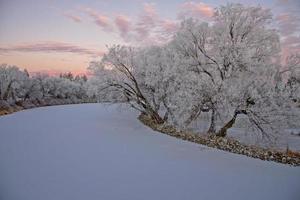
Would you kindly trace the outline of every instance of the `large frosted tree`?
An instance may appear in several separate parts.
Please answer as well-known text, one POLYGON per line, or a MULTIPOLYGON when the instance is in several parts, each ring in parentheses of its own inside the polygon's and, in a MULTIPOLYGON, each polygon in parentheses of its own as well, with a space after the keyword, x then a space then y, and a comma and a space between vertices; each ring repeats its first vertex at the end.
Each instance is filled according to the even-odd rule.
POLYGON ((278 32, 271 27, 272 17, 271 11, 258 7, 245 7, 239 4, 229 4, 216 9, 213 22, 209 23, 203 22, 193 19, 184 20, 171 42, 158 47, 147 47, 139 48, 116 46, 111 47, 100 63, 92 63, 90 67, 99 78, 102 92, 113 94, 115 99, 125 99, 132 107, 150 116, 158 123, 167 122, 185 129, 194 121, 199 120, 202 113, 209 113, 210 119, 208 133, 224 137, 229 129, 235 125, 237 120, 241 118, 253 129, 262 136, 269 137, 280 128, 299 122, 297 117, 296 108, 291 96, 295 96, 295 78, 290 78, 290 88, 284 81, 283 74, 299 68, 298 57, 293 57, 285 67, 276 62, 280 57, 280 46, 278 32))
POLYGON ((286 95, 282 91, 276 90, 276 86, 281 79, 276 79, 275 75, 278 71, 280 67, 274 62, 279 55, 280 50, 279 39, 277 32, 269 27, 272 17, 271 12, 260 7, 244 7, 239 4, 230 4, 216 10, 213 24, 211 25, 191 19, 184 21, 173 42, 176 53, 181 56, 180 65, 188 71, 191 71, 198 75, 195 81, 202 87, 202 91, 197 94, 199 101, 194 105, 196 113, 205 112, 209 111, 211 116, 210 125, 208 132, 215 133, 219 136, 226 136, 227 130, 233 126, 236 120, 239 115, 245 115, 254 128, 260 132, 263 136, 268 136, 267 128, 273 127, 274 123, 285 122, 292 115, 289 104, 289 99, 285 99, 286 95), (216 125, 217 117, 221 128, 217 130, 216 125), (281 105, 284 101, 285 106, 281 105))

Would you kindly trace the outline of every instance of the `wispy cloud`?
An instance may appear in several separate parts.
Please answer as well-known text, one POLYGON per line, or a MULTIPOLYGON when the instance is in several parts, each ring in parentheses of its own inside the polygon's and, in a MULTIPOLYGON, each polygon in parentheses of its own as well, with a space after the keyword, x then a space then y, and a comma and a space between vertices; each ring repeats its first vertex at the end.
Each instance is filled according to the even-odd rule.
POLYGON ((82 21, 81 17, 78 16, 70 13, 68 13, 66 12, 62 14, 64 15, 64 16, 68 18, 77 23, 83 22, 82 21))
POLYGON ((277 20, 279 30, 280 32, 283 36, 287 36, 295 33, 299 31, 300 31, 300 17, 292 14, 283 13, 285 14, 281 14, 276 17, 276 22, 277 20))
POLYGON ((137 16, 129 16, 125 14, 120 13, 116 15, 114 14, 109 15, 104 12, 98 11, 92 8, 86 7, 79 7, 78 10, 88 15, 93 21, 96 25, 100 27, 103 31, 119 35, 122 40, 128 43, 138 45, 153 44, 162 43, 168 41, 171 35, 178 27, 178 22, 174 20, 166 19, 160 17, 158 12, 154 3, 143 3, 140 12, 137 16))
POLYGON ((283 40, 283 45, 288 46, 296 46, 300 47, 300 34, 297 36, 293 36, 287 37, 287 38, 283 40))
POLYGON ((181 4, 179 9, 180 9, 178 16, 179 18, 188 17, 195 17, 208 19, 214 15, 214 8, 211 6, 202 2, 195 2, 191 1, 189 2, 185 2, 182 4, 181 4))
POLYGON ((178 23, 174 22, 176 21, 166 19, 165 20, 161 20, 161 26, 164 31, 170 33, 174 33, 178 28, 178 23))
POLYGON ((108 16, 104 14, 102 14, 90 8, 83 8, 83 11, 88 14, 91 18, 93 18, 95 24, 102 28, 104 31, 108 31, 109 32, 113 30, 112 27, 111 22, 108 16))
POLYGON ((138 20, 136 24, 135 30, 138 35, 139 38, 145 37, 149 36, 151 30, 152 30, 155 28, 156 24, 158 21, 158 15, 154 4, 150 4, 146 3, 143 8, 142 14, 138 17, 138 20))
POLYGON ((287 55, 288 55, 296 53, 299 53, 300 51, 300 34, 297 36, 293 36, 295 35, 285 37, 281 43, 282 47, 282 53, 284 59, 287 55))
POLYGON ((19 52, 32 52, 53 53, 71 53, 83 55, 97 56, 101 56, 105 52, 101 51, 98 51, 94 49, 86 48, 79 46, 63 42, 43 42, 39 43, 31 43, 15 45, 12 46, 0 47, 0 53, 19 52))
POLYGON ((172 20, 161 18, 158 13, 154 4, 145 3, 141 11, 141 14, 137 17, 135 22, 133 26, 130 31, 130 35, 127 39, 132 42, 137 44, 144 45, 150 45, 163 43, 167 42, 170 38, 172 33, 177 29, 177 22, 176 22, 172 20))
POLYGON ((120 33, 121 37, 125 38, 127 37, 132 25, 130 20, 128 16, 124 15, 118 15, 117 17, 116 15, 115 22, 114 20, 116 26, 118 29, 120 33))

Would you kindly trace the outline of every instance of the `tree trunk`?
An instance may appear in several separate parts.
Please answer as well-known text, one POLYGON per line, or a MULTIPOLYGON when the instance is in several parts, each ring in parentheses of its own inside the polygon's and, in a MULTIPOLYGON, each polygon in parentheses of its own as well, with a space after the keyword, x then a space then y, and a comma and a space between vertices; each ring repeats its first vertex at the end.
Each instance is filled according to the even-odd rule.
POLYGON ((8 100, 9 95, 13 81, 11 81, 8 85, 8 86, 5 92, 4 93, 3 99, 6 100, 8 100))
POLYGON ((169 113, 170 112, 166 111, 163 118, 164 121, 167 121, 169 117, 169 113))
POLYGON ((196 107, 195 105, 190 116, 189 117, 184 123, 186 127, 190 125, 193 121, 197 119, 201 113, 200 105, 196 105, 196 107))
POLYGON ((227 130, 231 128, 234 124, 236 120, 237 114, 238 114, 236 111, 235 113, 231 120, 229 121, 218 131, 217 136, 221 137, 225 137, 227 134, 227 130))
POLYGON ((216 127, 215 122, 215 114, 216 116, 215 110, 213 107, 212 110, 211 117, 210 126, 207 132, 210 134, 211 134, 216 132, 216 128, 215 125, 216 127))
POLYGON ((149 109, 149 112, 148 112, 152 120, 154 120, 157 124, 161 124, 164 123, 164 119, 160 117, 160 116, 157 112, 152 109, 149 109))
POLYGON ((164 97, 162 101, 164 106, 166 110, 165 114, 164 115, 163 119, 166 123, 167 120, 168 122, 169 116, 173 117, 173 114, 171 110, 167 104, 165 97, 164 97))
POLYGON ((27 93, 24 95, 23 101, 27 101, 25 100, 29 99, 30 95, 29 97, 29 92, 25 92, 27 93))
POLYGON ((12 89, 11 94, 11 96, 14 102, 16 101, 16 97, 14 91, 12 89))

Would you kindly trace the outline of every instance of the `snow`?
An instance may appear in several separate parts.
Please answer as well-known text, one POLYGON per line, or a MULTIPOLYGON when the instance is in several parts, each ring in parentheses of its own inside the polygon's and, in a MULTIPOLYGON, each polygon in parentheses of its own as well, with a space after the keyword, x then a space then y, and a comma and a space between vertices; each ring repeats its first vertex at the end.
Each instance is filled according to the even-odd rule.
POLYGON ((178 200, 186 199, 190 200, 197 199, 261 199, 284 200, 300 199, 300 168, 256 159, 221 151, 178 139, 155 132, 136 121, 137 113, 131 110, 120 109, 117 105, 106 106, 102 104, 84 104, 80 105, 69 105, 38 108, 19 112, 0 118, 0 200, 80 200, 84 199, 93 200, 140 200, 167 199, 178 200))

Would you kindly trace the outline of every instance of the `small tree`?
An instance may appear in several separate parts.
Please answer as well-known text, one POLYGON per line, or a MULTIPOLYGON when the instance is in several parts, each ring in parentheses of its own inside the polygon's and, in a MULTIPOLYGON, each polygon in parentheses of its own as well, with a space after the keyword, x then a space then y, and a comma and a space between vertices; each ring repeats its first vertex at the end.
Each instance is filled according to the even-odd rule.
POLYGON ((0 100, 4 100, 7 101, 9 100, 16 101, 17 94, 16 91, 17 90, 20 88, 24 80, 28 78, 26 74, 27 73, 25 73, 15 66, 11 66, 6 64, 1 64, 0 67, 0 100))

